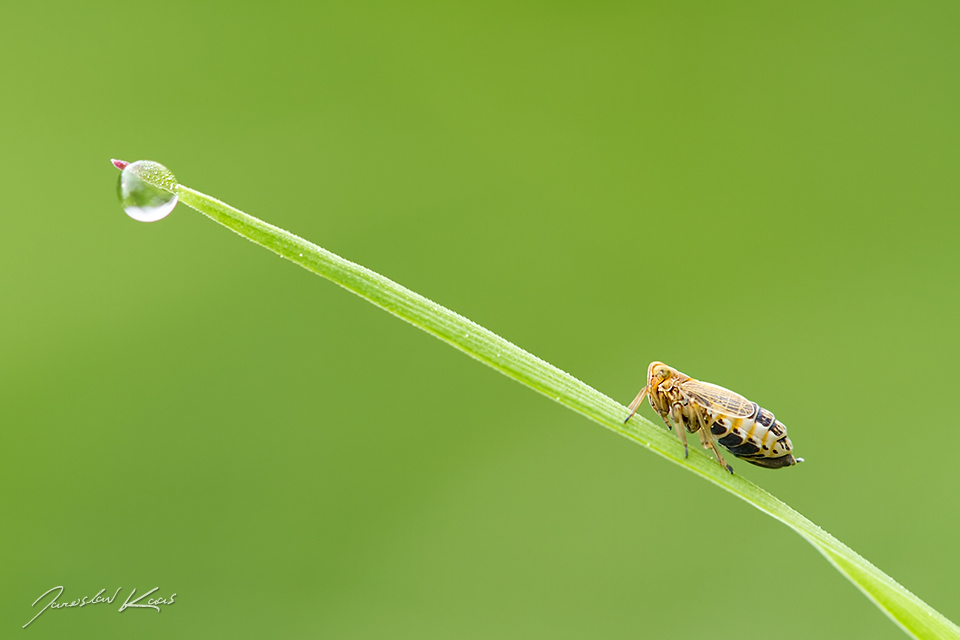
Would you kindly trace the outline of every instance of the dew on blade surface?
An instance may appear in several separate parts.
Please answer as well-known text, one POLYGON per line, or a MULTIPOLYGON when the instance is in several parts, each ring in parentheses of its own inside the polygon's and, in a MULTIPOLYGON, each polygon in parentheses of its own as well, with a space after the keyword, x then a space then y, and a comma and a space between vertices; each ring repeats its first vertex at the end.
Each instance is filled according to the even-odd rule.
MULTIPOLYGON (((123 167, 118 183, 118 196, 126 214, 136 220, 143 222, 153 222, 166 217, 174 208, 178 201, 176 180, 172 173, 164 166, 152 161, 137 161, 123 167), (158 184, 165 188, 160 188, 158 184)), ((114 161, 115 166, 121 166, 114 161)))

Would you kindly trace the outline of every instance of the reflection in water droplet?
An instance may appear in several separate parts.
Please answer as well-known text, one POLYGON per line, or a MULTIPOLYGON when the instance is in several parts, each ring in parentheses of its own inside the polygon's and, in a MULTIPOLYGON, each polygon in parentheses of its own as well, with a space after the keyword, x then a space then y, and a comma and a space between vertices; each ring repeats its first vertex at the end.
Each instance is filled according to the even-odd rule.
POLYGON ((151 161, 138 161, 126 166, 121 173, 118 184, 118 196, 125 211, 131 218, 143 222, 153 222, 166 217, 174 208, 178 201, 176 180, 172 173, 164 166, 151 161), (159 188, 153 184, 162 184, 167 190, 159 188))

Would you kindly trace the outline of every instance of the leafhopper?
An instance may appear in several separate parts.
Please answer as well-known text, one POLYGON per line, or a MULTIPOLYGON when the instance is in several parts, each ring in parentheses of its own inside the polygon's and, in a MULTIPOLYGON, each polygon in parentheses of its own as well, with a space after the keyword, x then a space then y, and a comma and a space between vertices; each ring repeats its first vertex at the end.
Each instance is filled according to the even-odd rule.
POLYGON ((696 380, 661 362, 649 364, 646 385, 631 403, 625 423, 634 415, 645 397, 671 430, 675 431, 684 446, 685 458, 688 454, 686 433, 698 433, 703 447, 713 451, 719 464, 733 474, 733 468, 725 462, 718 443, 735 456, 755 465, 768 468, 790 467, 804 460, 793 456, 793 447, 784 425, 775 418, 774 414, 736 393, 717 385, 696 380))

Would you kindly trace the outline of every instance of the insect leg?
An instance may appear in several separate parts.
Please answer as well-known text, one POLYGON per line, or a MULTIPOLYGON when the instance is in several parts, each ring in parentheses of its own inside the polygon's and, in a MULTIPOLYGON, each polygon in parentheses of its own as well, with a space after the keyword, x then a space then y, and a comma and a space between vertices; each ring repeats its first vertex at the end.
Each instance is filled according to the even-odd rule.
POLYGON ((625 418, 624 423, 628 422, 631 417, 636 413, 642 401, 647 393, 648 387, 644 386, 636 397, 631 403, 628 408, 630 412, 626 419, 625 418))
POLYGON ((732 467, 725 462, 711 430, 706 425, 701 414, 697 411, 697 415, 700 425, 700 430, 701 438, 704 442, 704 448, 708 448, 712 449, 716 457, 718 463, 732 474, 734 473, 732 467))
POLYGON ((697 431, 700 438, 701 443, 704 449, 712 449, 710 444, 705 433, 705 429, 702 428, 702 420, 701 423, 701 428, 697 431))
POLYGON ((669 414, 671 420, 674 424, 674 428, 684 447, 684 457, 688 458, 688 446, 686 436, 686 429, 682 417, 682 406, 678 401, 671 406, 669 414))

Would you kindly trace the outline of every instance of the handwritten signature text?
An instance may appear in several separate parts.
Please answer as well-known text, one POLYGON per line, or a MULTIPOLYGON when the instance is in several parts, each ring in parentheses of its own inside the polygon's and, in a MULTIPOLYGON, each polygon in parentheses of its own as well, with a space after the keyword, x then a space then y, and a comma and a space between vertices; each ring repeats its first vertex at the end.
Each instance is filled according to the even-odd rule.
MULTIPOLYGON (((92 598, 85 596, 79 599, 68 602, 58 602, 64 590, 64 586, 58 586, 50 589, 37 598, 31 606, 35 606, 43 599, 51 593, 56 592, 50 601, 29 621, 22 628, 26 628, 48 609, 58 609, 78 607, 105 603, 112 604, 123 587, 118 588, 111 597, 102 596, 107 589, 102 589, 92 598)), ((132 590, 118 610, 119 613, 129 608, 151 608, 160 613, 160 605, 172 605, 177 594, 173 593, 167 598, 159 597, 147 599, 146 603, 141 603, 141 601, 160 589, 156 587, 134 599, 136 588, 132 590)))

